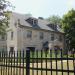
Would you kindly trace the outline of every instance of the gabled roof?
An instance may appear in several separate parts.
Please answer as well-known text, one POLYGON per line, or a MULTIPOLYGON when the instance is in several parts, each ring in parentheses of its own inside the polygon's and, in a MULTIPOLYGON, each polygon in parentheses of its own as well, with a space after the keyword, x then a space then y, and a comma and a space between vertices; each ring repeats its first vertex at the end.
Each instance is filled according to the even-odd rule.
MULTIPOLYGON (((33 17, 29 15, 22 14, 14 13, 13 11, 12 15, 14 19, 15 23, 16 22, 19 20, 20 21, 20 25, 30 27, 36 29, 42 29, 52 31, 56 31, 56 30, 49 26, 47 25, 51 24, 47 21, 43 19, 38 19, 33 17), (34 25, 30 23, 27 21, 29 19, 36 19, 38 22, 38 24, 34 25)), ((60 28, 57 28, 57 31, 62 33, 60 30, 60 28)))

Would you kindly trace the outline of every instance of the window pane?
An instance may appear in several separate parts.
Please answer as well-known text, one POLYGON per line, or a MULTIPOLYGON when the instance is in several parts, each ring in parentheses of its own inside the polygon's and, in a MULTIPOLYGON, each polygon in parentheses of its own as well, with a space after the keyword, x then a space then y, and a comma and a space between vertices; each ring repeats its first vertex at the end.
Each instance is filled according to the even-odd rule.
POLYGON ((38 24, 38 20, 34 20, 34 25, 37 25, 38 24))
POLYGON ((44 36, 43 32, 40 32, 40 39, 43 39, 44 37, 44 36))
POLYGON ((62 41, 62 37, 63 36, 59 35, 59 41, 62 41))
POLYGON ((5 38, 5 36, 3 34, 1 38, 3 41, 5 38))
POLYGON ((11 40, 13 40, 13 32, 11 32, 11 40))
POLYGON ((54 34, 51 34, 51 41, 54 41, 54 34))
POLYGON ((27 38, 31 38, 32 36, 32 31, 27 31, 27 38))
POLYGON ((14 51, 14 47, 10 47, 10 52, 12 55, 14 51))

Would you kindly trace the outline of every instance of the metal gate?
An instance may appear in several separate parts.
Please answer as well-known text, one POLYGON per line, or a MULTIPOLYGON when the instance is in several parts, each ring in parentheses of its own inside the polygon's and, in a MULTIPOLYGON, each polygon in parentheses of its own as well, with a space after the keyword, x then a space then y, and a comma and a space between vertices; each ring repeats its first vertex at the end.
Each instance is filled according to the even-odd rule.
POLYGON ((43 51, 45 50, 37 51, 39 50, 35 51, 32 51, 28 50, 22 51, 12 52, 14 53, 10 52, 0 52, 0 75, 75 75, 75 56, 74 52, 69 52, 69 51, 65 53, 64 52, 61 48, 60 50, 51 50, 43 51))

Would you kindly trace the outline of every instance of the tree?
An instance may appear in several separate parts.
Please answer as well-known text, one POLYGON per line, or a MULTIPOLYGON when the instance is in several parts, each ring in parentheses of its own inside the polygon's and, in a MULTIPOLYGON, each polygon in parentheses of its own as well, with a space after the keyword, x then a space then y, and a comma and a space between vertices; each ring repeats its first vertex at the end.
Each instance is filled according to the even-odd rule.
POLYGON ((58 16, 57 16, 54 15, 50 17, 46 20, 51 21, 49 22, 55 25, 59 25, 60 27, 61 23, 61 18, 58 16))
POLYGON ((9 20, 8 15, 7 7, 11 6, 11 3, 5 0, 0 0, 0 34, 4 34, 7 26, 8 26, 8 18, 9 20))
POLYGON ((69 50, 70 48, 70 50, 74 48, 75 50, 75 10, 73 9, 71 10, 66 14, 63 16, 62 21, 62 28, 65 33, 66 40, 68 48, 69 50))

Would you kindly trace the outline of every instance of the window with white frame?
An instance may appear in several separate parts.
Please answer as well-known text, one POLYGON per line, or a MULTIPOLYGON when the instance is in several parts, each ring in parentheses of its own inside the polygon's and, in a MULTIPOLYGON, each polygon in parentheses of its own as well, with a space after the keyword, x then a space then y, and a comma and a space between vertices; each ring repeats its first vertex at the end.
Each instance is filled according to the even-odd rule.
POLYGON ((1 38, 3 40, 5 40, 5 35, 2 35, 1 38))
POLYGON ((42 40, 44 37, 44 33, 42 32, 38 33, 40 34, 40 39, 42 40))
POLYGON ((51 41, 54 41, 54 34, 51 34, 51 41))
POLYGON ((32 31, 29 31, 28 29, 27 34, 27 38, 32 38, 32 31))
POLYGON ((59 35, 59 41, 62 41, 62 35, 59 35))
POLYGON ((11 40, 13 40, 13 37, 14 33, 15 32, 11 31, 11 40))
POLYGON ((38 24, 38 20, 33 20, 33 25, 37 25, 38 24))

